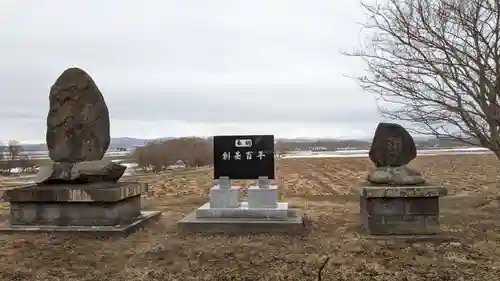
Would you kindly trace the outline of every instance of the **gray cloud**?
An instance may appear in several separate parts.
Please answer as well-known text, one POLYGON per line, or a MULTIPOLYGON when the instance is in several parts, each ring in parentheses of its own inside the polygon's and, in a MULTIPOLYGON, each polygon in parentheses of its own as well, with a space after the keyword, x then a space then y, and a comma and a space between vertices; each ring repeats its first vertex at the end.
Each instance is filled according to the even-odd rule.
POLYGON ((244 126, 250 131, 261 128, 283 136, 318 135, 324 136, 369 135, 379 119, 374 97, 364 92, 346 76, 363 72, 363 65, 359 60, 342 56, 340 52, 358 47, 360 27, 356 24, 364 18, 358 1, 304 0, 247 1, 239 0, 183 1, 179 0, 139 2, 130 0, 86 1, 85 5, 59 0, 33 1, 9 1, 2 12, 0 31, 2 50, 0 54, 0 91, 2 98, 0 105, 0 118, 6 121, 0 139, 43 139, 50 86, 65 68, 77 65, 89 72, 103 93, 110 109, 114 135, 152 136, 188 134, 229 133, 244 126), (161 128, 160 123, 170 128, 161 128))

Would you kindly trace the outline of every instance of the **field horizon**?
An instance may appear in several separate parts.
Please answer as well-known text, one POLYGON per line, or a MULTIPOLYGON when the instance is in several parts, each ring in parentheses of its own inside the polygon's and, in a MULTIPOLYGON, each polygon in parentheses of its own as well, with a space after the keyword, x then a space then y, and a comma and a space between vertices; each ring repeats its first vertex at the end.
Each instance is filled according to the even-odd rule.
MULTIPOLYGON (((0 254, 0 280, 255 280, 316 280, 319 268, 326 258, 330 258, 323 271, 323 280, 500 280, 500 199, 499 192, 500 162, 492 155, 456 155, 452 156, 420 156, 410 163, 411 167, 420 171, 430 183, 442 185, 448 190, 448 195, 441 200, 441 228, 451 241, 425 241, 371 240, 359 229, 359 184, 364 182, 368 172, 374 165, 366 158, 281 159, 277 161, 277 179, 282 199, 307 212, 309 233, 298 237, 275 235, 250 235, 230 237, 215 235, 196 235, 180 236, 176 229, 176 222, 206 201, 212 182, 212 170, 146 175, 137 179, 150 185, 150 193, 143 203, 146 209, 156 209, 164 212, 160 219, 143 230, 122 239, 108 240, 80 238, 76 235, 24 234, 0 235, 3 250, 0 254)), ((7 205, 0 208, 0 219, 7 219, 7 205)), ((234 181, 245 189, 252 181, 234 181)))
MULTIPOLYGON (((275 141, 279 143, 294 144, 301 147, 305 144, 308 145, 324 145, 336 147, 351 147, 355 148, 364 147, 369 147, 371 143, 372 139, 371 137, 361 138, 352 137, 354 138, 343 137, 339 138, 329 137, 305 137, 287 138, 275 137, 275 141)), ((143 146, 150 142, 162 141, 166 141, 174 139, 187 137, 188 136, 174 137, 144 138, 126 137, 111 137, 111 142, 108 150, 113 150, 125 148, 133 148, 143 146)), ((434 137, 413 137, 418 147, 459 147, 463 146, 468 147, 470 145, 451 140, 441 139, 437 139, 434 137)), ((47 147, 45 141, 39 140, 41 141, 21 141, 21 145, 26 152, 35 151, 47 151, 47 147)), ((212 136, 193 136, 207 139, 211 139, 212 136)), ((4 148, 8 141, 4 141, 4 148)))

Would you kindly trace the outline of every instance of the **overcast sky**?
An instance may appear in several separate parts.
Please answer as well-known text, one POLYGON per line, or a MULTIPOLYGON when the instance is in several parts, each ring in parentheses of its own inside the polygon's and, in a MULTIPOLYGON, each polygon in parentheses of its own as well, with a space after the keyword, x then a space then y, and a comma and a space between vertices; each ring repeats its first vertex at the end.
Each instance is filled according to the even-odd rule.
POLYGON ((80 1, 47 0, 29 1, 0 0, 0 91, 2 98, 0 105, 1 130, 0 139, 14 139, 44 142, 49 88, 67 67, 77 66, 88 72, 101 90, 110 110, 112 135, 150 138, 168 136, 260 133, 272 133, 279 137, 370 137, 380 119, 373 94, 363 92, 356 83, 346 76, 363 73, 364 65, 358 59, 346 57, 340 53, 358 48, 361 39, 359 22, 365 21, 359 0, 157 0, 135 1, 130 0, 80 1))

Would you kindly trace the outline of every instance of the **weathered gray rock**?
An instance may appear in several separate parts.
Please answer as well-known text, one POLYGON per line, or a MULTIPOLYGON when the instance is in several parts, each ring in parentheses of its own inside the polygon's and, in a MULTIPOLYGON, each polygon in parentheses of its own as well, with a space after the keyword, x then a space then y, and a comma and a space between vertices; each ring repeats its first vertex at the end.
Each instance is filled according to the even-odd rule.
POLYGON ((368 181, 373 184, 384 185, 396 185, 400 186, 411 185, 420 185, 425 184, 425 181, 420 173, 409 168, 405 166, 401 166, 397 167, 378 167, 372 172, 368 176, 368 181))
POLYGON ((121 165, 108 160, 102 160, 98 161, 88 161, 76 163, 69 163, 65 162, 61 163, 54 163, 50 166, 46 166, 41 168, 35 177, 35 181, 38 185, 66 183, 67 184, 75 184, 99 182, 117 182, 126 170, 126 166, 121 165))
POLYGON ((378 167, 386 167, 388 166, 393 167, 405 165, 412 161, 416 156, 416 146, 414 141, 410 134, 401 126, 399 124, 387 123, 379 123, 374 136, 369 154, 369 156, 373 163, 378 167))
POLYGON ((84 71, 78 68, 69 68, 62 73, 51 88, 49 97, 50 103, 50 109, 47 118, 47 128, 46 139, 49 152, 49 157, 56 162, 68 162, 73 163, 83 161, 90 161, 101 160, 107 150, 110 143, 110 127, 109 112, 104 99, 98 88, 90 76, 84 71))

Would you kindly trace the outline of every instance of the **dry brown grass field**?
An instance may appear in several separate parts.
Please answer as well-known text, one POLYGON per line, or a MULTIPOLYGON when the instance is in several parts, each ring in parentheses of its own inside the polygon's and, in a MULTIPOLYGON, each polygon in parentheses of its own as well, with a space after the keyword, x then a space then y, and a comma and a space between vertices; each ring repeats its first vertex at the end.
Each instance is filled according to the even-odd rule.
MULTIPOLYGON (((371 240, 359 231, 357 184, 363 182, 371 165, 367 158, 286 159, 277 161, 277 181, 280 186, 283 199, 306 211, 310 219, 310 233, 301 237, 254 235, 233 237, 201 235, 179 236, 176 232, 176 222, 206 200, 211 183, 211 171, 206 171, 141 177, 141 180, 148 182, 154 192, 144 203, 146 208, 161 209, 164 216, 143 230, 120 239, 100 239, 80 238, 75 235, 60 235, 28 234, 0 235, 0 280, 94 280, 99 281, 128 280, 317 280, 318 270, 326 258, 331 257, 323 271, 322 280, 500 280, 500 162, 491 156, 430 156, 417 158, 410 165, 422 171, 430 182, 444 185, 450 193, 442 201, 442 230, 455 239, 448 241, 371 240)), ((2 218, 6 218, 5 205, 0 212, 2 218)), ((242 185, 247 186, 251 181, 241 181, 242 185)))

